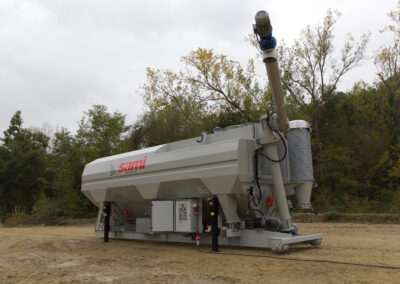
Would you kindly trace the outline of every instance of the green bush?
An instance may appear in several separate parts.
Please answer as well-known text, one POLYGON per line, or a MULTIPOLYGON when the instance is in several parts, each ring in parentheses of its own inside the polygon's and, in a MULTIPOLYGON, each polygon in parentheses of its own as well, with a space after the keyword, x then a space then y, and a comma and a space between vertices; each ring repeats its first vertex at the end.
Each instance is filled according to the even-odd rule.
POLYGON ((31 223, 32 221, 31 217, 27 214, 23 212, 21 212, 7 218, 4 223, 4 225, 9 226, 26 225, 31 223))
POLYGON ((87 209, 87 204, 86 206, 87 200, 85 196, 83 200, 79 194, 71 189, 70 189, 66 191, 64 199, 65 205, 67 210, 67 214, 69 218, 86 218, 90 215, 87 209))
POLYGON ((323 215, 323 219, 327 221, 333 221, 338 219, 343 215, 340 212, 335 209, 331 209, 333 210, 330 210, 323 215))
POLYGON ((40 224, 53 225, 58 223, 62 220, 67 216, 67 210, 64 202, 48 198, 46 195, 42 194, 40 198, 37 200, 33 206, 32 215, 32 221, 36 224, 40 224))

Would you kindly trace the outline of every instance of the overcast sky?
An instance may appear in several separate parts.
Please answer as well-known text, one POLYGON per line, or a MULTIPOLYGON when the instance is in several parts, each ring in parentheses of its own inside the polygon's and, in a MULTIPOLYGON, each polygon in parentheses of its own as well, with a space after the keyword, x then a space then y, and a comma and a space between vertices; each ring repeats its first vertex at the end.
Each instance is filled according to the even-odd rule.
MULTIPOLYGON (((139 1, 105 0, 41 0, 0 0, 0 135, 8 126, 11 116, 21 109, 25 127, 48 128, 56 129, 63 126, 74 132, 84 112, 94 104, 105 104, 111 112, 118 110, 127 115, 127 123, 133 123, 144 109, 139 89, 145 81, 145 68, 150 67, 177 71, 182 67, 179 58, 200 47, 212 49, 244 64, 256 55, 256 50, 243 39, 251 32, 254 14, 261 9, 267 10, 270 15, 276 38, 291 44, 305 25, 314 25, 321 22, 328 8, 338 9, 342 14, 335 28, 335 49, 339 50, 347 33, 351 33, 357 38, 369 30, 372 34, 366 55, 372 57, 374 50, 391 40, 390 34, 380 34, 379 30, 389 23, 388 12, 395 9, 397 0, 350 0, 321 1, 315 0, 277 0, 251 1, 219 0, 186 1, 180 0, 139 1)), ((344 91, 352 87, 354 82, 361 80, 371 83, 375 78, 375 69, 371 59, 344 77, 338 88, 344 91)))

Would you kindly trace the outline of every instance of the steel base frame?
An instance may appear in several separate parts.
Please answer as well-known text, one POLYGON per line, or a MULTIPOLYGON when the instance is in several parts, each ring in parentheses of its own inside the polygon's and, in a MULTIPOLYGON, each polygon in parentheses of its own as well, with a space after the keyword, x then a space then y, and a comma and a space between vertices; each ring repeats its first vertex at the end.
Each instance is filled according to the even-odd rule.
MULTIPOLYGON (((319 246, 322 241, 322 234, 317 234, 293 235, 286 233, 276 232, 254 229, 250 230, 243 230, 240 237, 230 238, 219 236, 219 244, 223 246, 251 247, 256 248, 269 248, 276 252, 283 252, 289 249, 290 245, 303 244, 309 244, 315 246, 319 246)), ((127 239, 149 241, 184 243, 191 243, 196 245, 196 241, 188 234, 168 232, 169 233, 158 233, 150 234, 138 233, 131 231, 109 231, 110 238, 119 239, 127 239)), ((211 244, 211 235, 206 233, 202 234, 199 234, 201 244, 211 244)), ((95 230, 97 237, 103 237, 103 230, 95 230)))

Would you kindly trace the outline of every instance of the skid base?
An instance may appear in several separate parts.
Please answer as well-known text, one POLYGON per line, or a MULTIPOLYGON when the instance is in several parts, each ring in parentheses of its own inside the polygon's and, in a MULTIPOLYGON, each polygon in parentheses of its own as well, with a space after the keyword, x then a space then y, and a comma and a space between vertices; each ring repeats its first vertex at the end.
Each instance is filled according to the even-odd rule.
MULTIPOLYGON (((310 244, 314 246, 319 246, 322 241, 322 234, 309 234, 292 236, 291 234, 276 232, 261 230, 243 230, 240 237, 230 238, 220 236, 218 241, 220 245, 246 247, 269 248, 276 252, 283 252, 289 249, 290 245, 301 244, 310 244)), ((196 244, 196 240, 193 240, 190 235, 181 233, 158 233, 150 234, 138 233, 131 231, 110 231, 110 238, 121 239, 129 239, 151 241, 160 241, 182 243, 191 243, 196 244)), ((211 244, 211 238, 210 234, 198 234, 200 237, 200 243, 211 244)), ((103 237, 103 230, 96 230, 96 235, 99 237, 103 237)))

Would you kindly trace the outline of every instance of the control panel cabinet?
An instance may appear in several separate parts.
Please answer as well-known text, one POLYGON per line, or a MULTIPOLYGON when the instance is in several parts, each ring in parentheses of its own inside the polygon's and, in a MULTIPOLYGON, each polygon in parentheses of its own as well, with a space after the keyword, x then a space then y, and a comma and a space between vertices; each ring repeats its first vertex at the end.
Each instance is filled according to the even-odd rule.
POLYGON ((151 227, 151 231, 154 232, 173 232, 174 228, 174 201, 152 201, 152 206, 151 227))
POLYGON ((185 232, 192 233, 197 232, 197 222, 199 209, 199 205, 197 200, 193 199, 186 200, 175 200, 175 232, 185 232))

